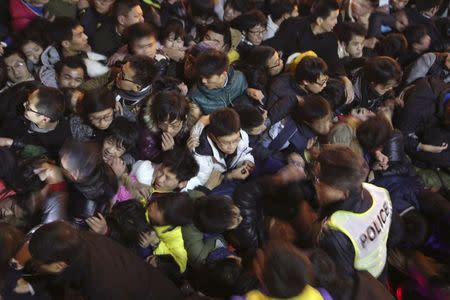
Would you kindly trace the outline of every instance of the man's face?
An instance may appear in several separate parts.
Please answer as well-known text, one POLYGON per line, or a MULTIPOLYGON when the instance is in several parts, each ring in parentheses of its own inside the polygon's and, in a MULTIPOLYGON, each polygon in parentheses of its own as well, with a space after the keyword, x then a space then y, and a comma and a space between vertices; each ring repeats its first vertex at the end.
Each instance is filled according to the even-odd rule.
POLYGON ((113 108, 109 108, 98 112, 92 113, 88 116, 90 121, 93 126, 100 130, 105 130, 109 128, 114 119, 114 112, 113 108))
POLYGON ((224 50, 225 46, 224 40, 224 36, 223 35, 210 30, 208 30, 205 35, 203 39, 203 41, 212 41, 216 42, 220 49, 224 50))
POLYGON ((322 29, 323 31, 327 32, 331 32, 337 23, 337 19, 339 14, 339 10, 335 10, 334 12, 333 10, 327 18, 323 19, 319 17, 318 19, 320 19, 320 23, 319 25, 322 29))
POLYGON ((26 102, 25 101, 23 105, 24 107, 24 117, 31 122, 35 124, 39 127, 41 127, 44 123, 49 121, 49 118, 47 117, 38 110, 36 106, 39 102, 38 94, 38 90, 36 90, 30 94, 26 102))
POLYGON ((259 45, 261 44, 263 40, 264 34, 266 32, 266 28, 262 25, 258 25, 253 27, 246 33, 246 38, 254 45, 259 45))
POLYGON ((31 75, 28 70, 25 61, 19 55, 15 54, 12 55, 4 59, 5 64, 6 64, 8 79, 15 84, 18 83, 25 81, 30 78, 31 75))
POLYGON ((235 153, 239 143, 241 140, 240 132, 237 132, 227 136, 217 137, 211 136, 212 139, 215 143, 219 150, 228 155, 235 153))
POLYGON ((134 24, 144 22, 143 12, 140 6, 138 5, 134 7, 133 7, 125 17, 124 15, 123 22, 123 26, 126 28, 134 24))
POLYGON ((208 78, 202 78, 201 82, 206 88, 211 90, 212 89, 223 88, 227 77, 227 73, 225 72, 220 75, 214 75, 208 78))
POLYGON ((183 188, 185 185, 177 178, 176 174, 172 172, 169 168, 161 164, 157 169, 155 173, 155 178, 153 186, 156 190, 160 191, 169 192, 175 191, 176 189, 183 188))
POLYGON ((136 84, 134 80, 135 73, 131 66, 129 62, 127 62, 122 66, 121 70, 118 74, 116 80, 116 87, 125 91, 139 91, 140 89, 140 85, 136 84))
POLYGON ((25 55, 29 61, 30 61, 34 64, 38 64, 40 61, 40 57, 43 51, 42 47, 32 41, 28 41, 27 43, 23 45, 22 50, 22 51, 25 55))
POLYGON ((61 88, 69 87, 70 88, 76 88, 80 86, 83 82, 84 80, 84 70, 81 68, 75 68, 73 69, 67 66, 63 66, 60 74, 58 78, 58 87, 61 88))
POLYGON ((73 37, 72 35, 72 40, 67 43, 67 48, 70 50, 75 52, 80 51, 87 51, 89 48, 87 35, 84 32, 84 28, 80 25, 73 29, 72 28, 73 37))
POLYGON ((311 125, 310 123, 311 128, 318 134, 324 136, 328 134, 332 126, 332 117, 331 113, 326 116, 320 119, 313 121, 311 125))
POLYGON ((152 58, 154 58, 156 54, 157 48, 157 42, 154 36, 149 36, 142 38, 135 41, 132 46, 132 50, 133 54, 139 55, 143 55, 152 58))
POLYGON ((111 10, 113 3, 114 5, 115 0, 94 0, 94 6, 96 11, 101 14, 106 14, 111 10))
POLYGON ((362 57, 365 38, 364 36, 356 36, 354 35, 350 41, 346 46, 346 50, 352 58, 358 58, 362 57))
POLYGON ((304 82, 304 84, 307 90, 310 92, 314 94, 319 94, 326 86, 328 80, 328 76, 322 73, 316 82, 304 82))

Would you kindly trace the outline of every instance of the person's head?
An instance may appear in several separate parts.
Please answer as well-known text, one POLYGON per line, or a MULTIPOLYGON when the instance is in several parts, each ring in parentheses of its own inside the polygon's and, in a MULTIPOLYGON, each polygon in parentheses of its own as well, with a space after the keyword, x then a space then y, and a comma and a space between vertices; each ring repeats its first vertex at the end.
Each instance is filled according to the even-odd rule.
POLYGON ((408 47, 408 43, 405 37, 402 33, 391 33, 387 35, 376 44, 374 49, 377 55, 390 57, 397 60, 403 57, 408 47))
POLYGON ((410 23, 408 16, 405 10, 400 10, 396 12, 394 16, 395 16, 395 22, 394 26, 399 32, 403 32, 403 31, 410 23))
POLYGON ((21 51, 17 49, 6 48, 2 57, 7 72, 7 76, 8 80, 15 84, 28 80, 32 77, 30 71, 28 70, 25 57, 21 51))
POLYGON ((261 134, 268 128, 265 124, 266 116, 261 110, 256 107, 247 105, 236 106, 235 109, 239 116, 241 124, 241 128, 245 131, 250 135, 256 136, 261 134))
POLYGON ((106 15, 111 12, 115 0, 94 0, 93 3, 94 8, 98 13, 102 15, 106 15))
POLYGON ((68 117, 74 114, 78 113, 79 108, 82 100, 83 100, 85 93, 85 91, 79 88, 62 88, 60 89, 63 94, 65 106, 65 116, 68 117))
POLYGON ((187 99, 178 93, 174 92, 161 92, 152 96, 151 106, 149 107, 151 118, 154 123, 162 133, 167 133, 173 137, 175 137, 181 130, 185 124, 189 113, 190 107, 187 99))
POLYGON ((24 102, 24 117, 41 128, 45 128, 49 125, 59 121, 64 115, 65 108, 63 96, 61 92, 57 88, 44 87, 40 87, 33 91, 28 97, 27 101, 24 102))
POLYGON ((202 40, 205 41, 211 41, 216 42, 222 51, 226 52, 230 49, 231 45, 231 34, 229 25, 227 23, 219 21, 217 21, 210 24, 206 27, 206 30, 202 40))
POLYGON ((84 81, 87 76, 87 71, 86 66, 82 58, 78 55, 75 55, 64 58, 55 65, 55 69, 57 77, 58 83, 58 88, 76 88, 80 86, 84 81))
POLYGON ((392 90, 401 82, 403 73, 401 67, 398 62, 393 59, 389 57, 383 56, 378 56, 367 59, 369 60, 364 64, 362 69, 363 77, 373 90, 380 95, 383 95, 388 92, 392 90))
POLYGON ((175 92, 180 94, 184 96, 186 96, 188 92, 188 88, 186 84, 178 78, 169 76, 162 76, 157 78, 154 82, 152 86, 152 91, 154 94, 165 91, 166 92, 175 92))
POLYGON ((162 29, 160 38, 161 44, 165 47, 169 48, 182 49, 184 48, 184 44, 185 34, 184 25, 181 20, 173 19, 168 21, 164 28, 162 29))
POLYGON ((345 86, 341 79, 336 79, 332 78, 328 80, 327 85, 320 94, 323 98, 329 102, 332 110, 336 113, 339 114, 346 103, 345 86))
POLYGON ((52 22, 50 30, 50 36, 52 40, 56 45, 60 49, 68 54, 74 55, 82 51, 87 51, 89 48, 87 35, 84 33, 84 29, 82 25, 75 19, 68 17, 56 17, 54 21, 52 22))
POLYGON ((315 132, 319 135, 327 135, 331 129, 332 123, 332 112, 330 104, 321 96, 317 95, 310 95, 305 97, 304 102, 298 105, 293 113, 294 120, 298 123, 303 123, 307 125, 315 132))
POLYGON ((267 46, 256 46, 249 50, 248 54, 244 60, 245 63, 250 65, 250 68, 262 68, 267 71, 270 76, 275 76, 281 73, 284 67, 283 61, 281 58, 280 53, 271 47, 267 46))
POLYGON ((326 86, 328 79, 328 67, 326 63, 321 58, 317 57, 307 56, 300 61, 296 67, 294 76, 297 83, 301 86, 307 91, 313 94, 317 94, 321 92, 326 86))
POLYGON ((141 55, 132 55, 127 61, 123 66, 122 64, 121 70, 118 74, 116 80, 116 87, 125 91, 138 92, 152 84, 153 80, 158 76, 159 70, 156 64, 155 60, 149 57, 141 55))
POLYGON ((254 8, 254 5, 248 0, 228 0, 225 2, 224 9, 224 16, 223 18, 225 22, 230 22, 237 17, 244 13, 249 11, 254 8))
POLYGON ((187 10, 188 14, 193 22, 198 26, 204 26, 213 22, 216 17, 216 15, 214 11, 215 3, 213 0, 187 0, 187 10))
POLYGON ((268 11, 268 12, 272 19, 275 23, 280 23, 285 20, 291 17, 297 17, 299 12, 298 13, 298 9, 297 5, 295 5, 294 1, 288 0, 276 0, 278 1, 273 1, 269 4, 268 11))
POLYGON ((323 206, 345 199, 352 194, 360 192, 362 187, 362 182, 366 179, 368 172, 368 167, 363 157, 356 154, 347 146, 339 145, 325 145, 321 151, 314 168, 315 182, 314 184, 318 201, 323 206))
POLYGON ((406 27, 403 33, 406 39, 411 50, 419 54, 427 51, 430 47, 431 43, 431 39, 428 33, 427 28, 423 25, 411 25, 406 27))
POLYGON ((292 244, 285 242, 278 241, 267 244, 262 250, 258 250, 257 254, 253 262, 254 271, 256 276, 261 283, 267 290, 269 296, 276 298, 292 298, 297 297, 312 280, 313 278, 311 263, 305 254, 299 249, 292 244))
POLYGON ((375 0, 353 0, 350 5, 349 10, 350 12, 352 17, 359 21, 364 17, 373 12, 379 5, 379 1, 375 0))
POLYGON ((186 187, 187 184, 190 179, 196 176, 199 170, 199 166, 192 154, 186 148, 177 148, 177 147, 172 150, 164 152, 162 162, 155 171, 155 177, 153 186, 160 191, 168 191, 170 192, 180 190, 186 187))
POLYGON ((370 118, 364 122, 357 128, 356 133, 357 138, 359 143, 363 149, 372 153, 378 150, 382 150, 383 147, 388 140, 391 136, 392 132, 392 128, 388 120, 384 116, 380 115, 375 116, 370 118))
POLYGON ((253 11, 246 12, 237 17, 231 22, 230 26, 240 31, 245 37, 245 39, 254 45, 259 45, 263 42, 264 33, 266 32, 267 20, 266 16, 259 10, 251 10, 253 11))
POLYGON ((437 13, 442 2, 442 0, 417 0, 415 1, 416 5, 416 8, 420 13, 425 14, 430 17, 432 17, 437 13))
POLYGON ((409 1, 410 0, 391 0, 390 2, 392 6, 393 6, 396 11, 399 11, 405 8, 409 1))
POLYGON ((218 50, 212 49, 208 49, 202 53, 198 56, 195 62, 195 70, 198 82, 205 86, 206 88, 210 89, 223 88, 228 77, 229 61, 227 55, 223 52, 218 50))
POLYGON ((108 217, 108 225, 120 235, 118 237, 121 242, 127 246, 130 245, 137 245, 139 242, 140 233, 147 232, 151 229, 146 219, 144 206, 138 201, 134 199, 129 200, 117 203, 112 207, 111 212, 108 217))
POLYGON ((41 272, 53 274, 58 274, 62 272, 73 263, 78 256, 82 243, 79 231, 69 224, 63 221, 57 221, 43 225, 33 233, 29 242, 29 250, 34 264, 41 272))
POLYGON ((207 127, 207 131, 208 135, 220 151, 228 155, 233 154, 236 150, 238 145, 241 140, 240 129, 240 121, 238 113, 234 110, 230 108, 223 108, 217 110, 210 114, 210 123, 207 127))
POLYGON ((198 229, 202 232, 212 234, 219 234, 237 227, 242 220, 239 208, 235 205, 234 205, 232 200, 226 197, 216 196, 208 196, 196 200, 195 205, 195 212, 193 222, 198 229))
POLYGON ((118 30, 122 31, 133 24, 140 23, 144 22, 144 18, 142 9, 138 0, 117 0, 114 4, 112 11, 113 16, 118 27, 118 30))
POLYGON ((89 91, 87 91, 83 100, 80 105, 80 115, 84 120, 88 124, 99 130, 106 130, 110 126, 114 119, 114 111, 116 104, 116 102, 113 96, 112 92, 105 88, 99 88, 89 91))
POLYGON ((157 33, 155 28, 151 25, 147 23, 143 23, 139 22, 141 23, 136 23, 130 26, 126 29, 124 34, 126 42, 128 46, 128 50, 131 54, 136 55, 141 55, 153 58, 155 57, 157 49, 157 33))
POLYGON ((152 225, 160 225, 182 226, 191 223, 194 212, 194 204, 192 200, 187 193, 177 192, 175 193, 163 193, 158 196, 155 201, 151 202, 151 203, 148 209, 149 211, 149 218, 152 225))
POLYGON ((40 58, 44 50, 47 46, 47 42, 45 37, 42 33, 37 30, 34 30, 27 28, 20 34, 17 42, 17 46, 25 55, 28 60, 35 65, 37 65, 41 62, 40 58))
POLYGON ((107 161, 111 160, 111 159, 120 157, 135 147, 138 139, 138 133, 137 124, 129 120, 124 117, 120 116, 115 119, 109 127, 107 131, 103 140, 102 149, 102 155, 104 160, 107 161))
POLYGON ((366 34, 366 30, 363 25, 353 22, 345 22, 339 26, 338 35, 338 39, 345 49, 351 58, 358 58, 362 57, 363 53, 364 43, 366 34))
POLYGON ((313 25, 320 29, 319 32, 331 32, 337 23, 337 19, 339 14, 339 3, 335 0, 319 0, 314 2, 311 8, 312 21, 313 25))

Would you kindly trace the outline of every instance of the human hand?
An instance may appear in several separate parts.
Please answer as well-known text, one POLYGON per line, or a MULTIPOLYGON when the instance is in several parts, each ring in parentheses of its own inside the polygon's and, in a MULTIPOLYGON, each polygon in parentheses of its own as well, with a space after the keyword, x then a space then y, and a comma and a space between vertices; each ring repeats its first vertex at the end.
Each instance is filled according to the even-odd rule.
POLYGON ((174 138, 169 134, 165 132, 163 132, 162 135, 162 144, 161 146, 163 151, 166 151, 171 150, 174 148, 175 144, 174 138))
POLYGON ((216 170, 213 170, 210 175, 207 182, 206 182, 204 186, 210 190, 212 190, 221 184, 224 178, 224 175, 220 172, 216 170))
POLYGON ((389 158, 380 151, 378 150, 376 151, 375 152, 375 157, 377 161, 378 162, 374 165, 374 169, 383 170, 384 170, 388 169, 389 165, 389 158))
POLYGON ((31 293, 31 291, 30 286, 28 282, 22 278, 19 278, 16 283, 16 287, 14 288, 14 292, 17 294, 24 294, 31 293))
POLYGON ((246 165, 244 164, 237 168, 236 168, 228 173, 226 175, 228 179, 245 180, 250 174, 250 173, 246 165))
POLYGON ((292 182, 300 181, 306 178, 306 175, 304 169, 296 165, 292 164, 288 164, 278 171, 279 172, 275 175, 278 180, 281 184, 286 184, 292 182))
POLYGON ((252 88, 247 88, 246 92, 249 97, 258 102, 262 105, 264 104, 263 101, 263 100, 265 97, 261 90, 252 88))
POLYGON ((118 157, 115 157, 108 161, 108 165, 112 168, 117 177, 121 177, 125 172, 126 174, 127 169, 126 165, 122 158, 118 157))
POLYGON ((172 60, 177 62, 181 61, 184 57, 186 52, 186 48, 177 48, 167 47, 163 47, 162 50, 166 56, 167 56, 172 60))
POLYGON ((191 150, 191 153, 194 149, 198 147, 200 143, 199 142, 199 137, 195 136, 190 136, 187 141, 187 146, 190 152, 191 150))
POLYGON ((54 184, 64 182, 64 177, 61 170, 58 166, 51 164, 48 162, 43 162, 39 168, 33 170, 34 174, 38 175, 41 181, 45 181, 49 184, 54 184))
POLYGON ((343 81, 345 87, 346 103, 344 104, 348 104, 354 101, 355 96, 352 82, 345 76, 341 77, 341 78, 343 81))
POLYGON ((425 144, 420 143, 418 147, 420 151, 422 151, 432 153, 440 153, 443 151, 448 149, 448 144, 446 143, 442 143, 441 146, 437 146, 433 145, 425 144))
POLYGON ((86 219, 86 222, 90 229, 94 232, 99 234, 104 235, 107 233, 108 229, 107 223, 105 219, 101 213, 97 213, 98 217, 93 216, 86 219))
POLYGON ((13 143, 13 139, 10 138, 0 137, 0 147, 11 147, 13 143))
POLYGON ((297 167, 298 168, 303 169, 305 166, 305 162, 301 155, 295 152, 289 154, 287 160, 289 165, 292 165, 297 167))
POLYGON ((153 246, 158 244, 159 243, 159 239, 154 230, 149 232, 141 232, 139 235, 139 244, 141 248, 147 248, 151 245, 153 246))

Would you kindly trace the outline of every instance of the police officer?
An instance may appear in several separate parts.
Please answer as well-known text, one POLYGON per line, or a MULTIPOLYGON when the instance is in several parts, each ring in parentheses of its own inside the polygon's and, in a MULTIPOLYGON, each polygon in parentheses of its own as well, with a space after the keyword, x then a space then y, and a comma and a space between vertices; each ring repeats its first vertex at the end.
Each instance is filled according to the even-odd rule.
POLYGON ((400 217, 393 211, 389 193, 384 189, 364 182, 368 173, 368 168, 366 162, 348 147, 339 145, 331 145, 325 147, 319 156, 314 170, 317 198, 321 206, 320 217, 322 221, 321 230, 318 237, 319 246, 327 252, 336 263, 337 267, 345 274, 353 275, 356 270, 367 271, 376 278, 380 278, 386 266, 387 248, 396 244, 401 240, 402 228, 400 217))

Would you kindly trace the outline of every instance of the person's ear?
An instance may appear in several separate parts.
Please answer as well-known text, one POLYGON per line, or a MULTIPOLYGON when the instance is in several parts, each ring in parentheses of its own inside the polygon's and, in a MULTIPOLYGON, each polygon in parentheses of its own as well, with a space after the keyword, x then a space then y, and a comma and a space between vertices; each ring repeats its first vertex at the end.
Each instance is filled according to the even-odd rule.
POLYGON ((316 20, 316 24, 319 26, 321 26, 323 24, 324 20, 322 17, 318 17, 316 20))
POLYGON ((180 181, 178 185, 178 187, 180 190, 186 187, 188 182, 189 181, 180 181))
POLYGON ((48 123, 52 122, 50 118, 46 116, 42 116, 42 122, 47 123, 48 123))
POLYGON ((125 16, 121 15, 120 14, 117 18, 117 22, 121 25, 123 26, 125 24, 126 20, 125 16))
POLYGON ((69 48, 70 46, 70 41, 66 40, 65 40, 61 42, 62 47, 65 48, 69 48))
POLYGON ((134 86, 134 90, 135 92, 139 92, 142 88, 142 86, 138 84, 135 84, 134 86))

